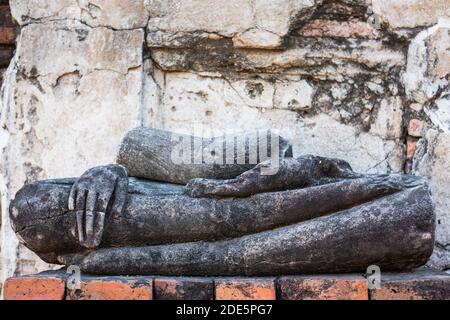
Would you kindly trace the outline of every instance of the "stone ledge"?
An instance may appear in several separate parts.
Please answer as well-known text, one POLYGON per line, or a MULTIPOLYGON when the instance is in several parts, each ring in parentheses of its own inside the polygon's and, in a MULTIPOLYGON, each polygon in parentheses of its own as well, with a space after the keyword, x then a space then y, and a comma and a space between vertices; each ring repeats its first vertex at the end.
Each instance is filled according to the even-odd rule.
POLYGON ((58 275, 48 274, 50 275, 40 274, 41 275, 18 277, 7 279, 4 285, 4 300, 64 300, 66 292, 66 279, 58 275))
POLYGON ((229 278, 215 279, 215 299, 218 300, 276 300, 276 296, 275 279, 265 278, 229 278))
POLYGON ((418 272, 413 274, 387 274, 382 277, 381 282, 381 288, 372 290, 370 290, 370 299, 373 300, 450 300, 450 275, 445 273, 435 272, 437 273, 422 272, 418 272))
POLYGON ((153 300, 153 279, 146 277, 100 277, 82 276, 79 288, 68 289, 66 295, 66 300, 153 300))
POLYGON ((315 275, 285 276, 274 278, 240 278, 174 277, 143 276, 137 277, 114 277, 82 276, 78 288, 69 289, 66 284, 70 281, 69 275, 60 270, 36 275, 10 278, 5 282, 4 293, 4 300, 164 300, 314 300, 409 300, 413 299, 432 300, 450 300, 450 274, 434 271, 423 271, 411 273, 395 274, 383 274, 381 280, 381 285, 379 289, 370 290, 366 279, 360 275, 315 275))
POLYGON ((282 300, 368 300, 369 296, 368 281, 362 276, 352 275, 320 275, 316 276, 280 277, 277 282, 279 297, 282 300))
POLYGON ((154 288, 154 300, 214 300, 214 280, 211 278, 199 278, 195 277, 189 278, 159 277, 155 277, 153 282, 154 288))

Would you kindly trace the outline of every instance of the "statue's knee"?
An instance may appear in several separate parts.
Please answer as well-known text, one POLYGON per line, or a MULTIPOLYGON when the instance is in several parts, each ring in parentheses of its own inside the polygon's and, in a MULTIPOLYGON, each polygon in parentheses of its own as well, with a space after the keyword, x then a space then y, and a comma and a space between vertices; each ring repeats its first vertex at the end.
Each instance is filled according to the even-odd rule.
POLYGON ((15 233, 28 248, 42 256, 46 257, 50 253, 59 253, 65 248, 75 247, 76 243, 76 238, 72 238, 70 228, 73 224, 73 219, 67 209, 67 203, 70 190, 70 185, 51 183, 43 181, 28 184, 18 191, 14 199, 10 205, 9 210, 11 225, 15 233))

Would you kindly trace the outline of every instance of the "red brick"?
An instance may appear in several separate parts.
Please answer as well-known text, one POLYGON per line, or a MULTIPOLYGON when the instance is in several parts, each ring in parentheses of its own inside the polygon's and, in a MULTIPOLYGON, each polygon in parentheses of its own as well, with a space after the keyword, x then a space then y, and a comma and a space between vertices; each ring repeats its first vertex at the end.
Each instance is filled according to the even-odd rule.
POLYGON ((213 300, 214 296, 214 283, 212 279, 206 278, 158 278, 154 280, 154 286, 155 300, 213 300))
POLYGON ((313 20, 305 25, 299 32, 299 35, 306 37, 327 37, 350 38, 379 38, 380 36, 379 32, 375 29, 371 27, 368 23, 359 21, 341 21, 323 20, 317 19, 319 20, 313 20))
POLYGON ((73 289, 68 292, 67 300, 153 300, 153 281, 151 278, 137 277, 110 277, 96 278, 91 277, 82 279, 79 289, 73 289))
POLYGON ((0 44, 3 45, 11 45, 15 44, 15 41, 17 34, 16 28, 12 27, 0 27, 0 44))
POLYGON ((408 160, 412 160, 416 152, 418 139, 412 137, 408 137, 407 140, 407 158, 408 160))
POLYGON ((355 275, 325 275, 321 276, 305 276, 281 277, 277 282, 280 298, 283 300, 368 300, 368 282, 364 277, 355 275))
POLYGON ((216 300, 276 300, 276 296, 275 283, 274 279, 255 278, 255 279, 247 278, 249 279, 232 278, 234 279, 219 279, 215 281, 215 294, 216 300))
POLYGON ((408 134, 411 136, 416 137, 420 137, 423 135, 425 128, 425 122, 417 119, 413 119, 411 120, 410 120, 408 128, 408 134))
POLYGON ((439 272, 417 272, 419 273, 397 274, 392 274, 382 275, 381 282, 381 287, 378 289, 371 289, 370 294, 372 300, 450 300, 450 275, 439 272))
POLYGON ((0 4, 0 27, 10 27, 15 25, 15 24, 11 15, 10 9, 8 5, 4 5, 0 4))
POLYGON ((65 295, 65 280, 60 278, 42 277, 37 276, 35 277, 17 277, 6 280, 4 288, 4 300, 63 300, 65 295))

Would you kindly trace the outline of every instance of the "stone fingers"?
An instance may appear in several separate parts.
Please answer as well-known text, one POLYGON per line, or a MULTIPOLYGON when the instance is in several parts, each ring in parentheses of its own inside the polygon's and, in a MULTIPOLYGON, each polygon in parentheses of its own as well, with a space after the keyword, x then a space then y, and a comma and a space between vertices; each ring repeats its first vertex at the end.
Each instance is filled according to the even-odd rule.
POLYGON ((83 190, 75 189, 69 199, 69 209, 76 211, 76 219, 78 239, 81 245, 87 248, 94 248, 98 247, 101 241, 104 229, 105 221, 105 212, 107 208, 110 197, 108 194, 100 194, 93 190, 83 190), (76 201, 72 200, 76 197, 76 201))
POLYGON ((86 237, 88 241, 91 240, 94 232, 94 222, 96 206, 97 198, 97 193, 94 191, 90 190, 89 192, 88 190, 88 195, 86 200, 85 213, 85 229, 86 237))
POLYGON ((73 185, 73 186, 70 193, 68 203, 68 210, 70 211, 74 211, 75 209, 77 196, 78 190, 76 185, 73 185))
POLYGON ((111 212, 113 216, 119 216, 122 212, 126 202, 128 190, 128 179, 119 179, 116 183, 113 196, 114 198, 114 203, 113 201, 111 212))
POLYGON ((77 211, 76 214, 77 229, 78 235, 78 239, 80 243, 84 243, 85 238, 84 233, 84 227, 83 229, 84 222, 83 224, 84 216, 84 212, 82 211, 77 211))

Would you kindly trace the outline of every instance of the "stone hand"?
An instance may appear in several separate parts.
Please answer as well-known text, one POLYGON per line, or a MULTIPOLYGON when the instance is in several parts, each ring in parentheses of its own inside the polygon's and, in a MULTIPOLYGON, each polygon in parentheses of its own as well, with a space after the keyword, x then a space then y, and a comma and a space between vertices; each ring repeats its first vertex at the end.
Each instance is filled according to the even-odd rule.
POLYGON ((264 192, 279 191, 297 188, 302 188, 336 181, 342 179, 349 179, 361 177, 361 175, 354 172, 348 163, 342 160, 311 156, 304 156, 297 158, 288 158, 284 159, 279 163, 279 167, 277 173, 272 175, 266 175, 262 174, 262 168, 272 166, 270 161, 263 162, 259 164, 252 169, 240 175, 234 179, 223 180, 211 179, 193 179, 186 185, 185 192, 192 197, 246 197, 255 194, 264 192))
POLYGON ((122 212, 126 200, 128 185, 128 178, 126 169, 118 165, 108 165, 93 168, 85 172, 73 185, 70 193, 68 206, 69 210, 76 212, 76 218, 78 239, 81 245, 87 248, 95 248, 99 246, 101 242, 106 221, 109 214, 118 215, 122 212))

